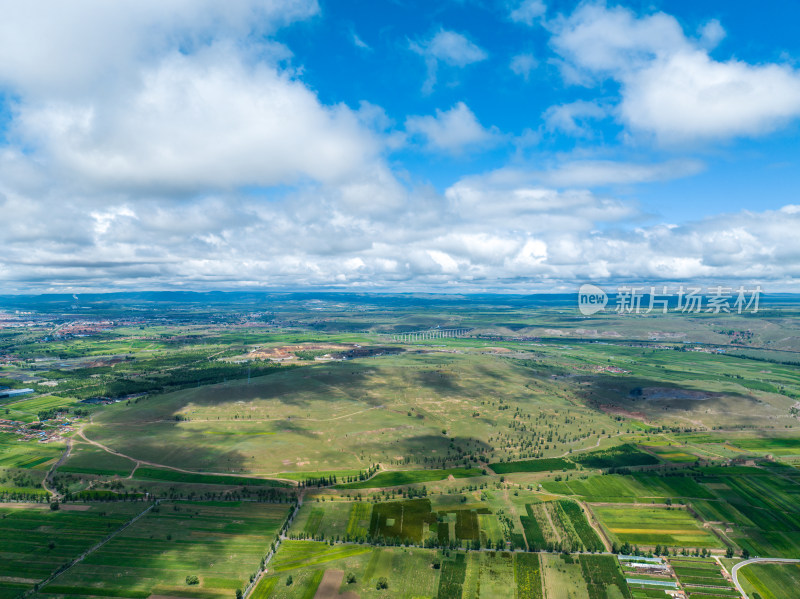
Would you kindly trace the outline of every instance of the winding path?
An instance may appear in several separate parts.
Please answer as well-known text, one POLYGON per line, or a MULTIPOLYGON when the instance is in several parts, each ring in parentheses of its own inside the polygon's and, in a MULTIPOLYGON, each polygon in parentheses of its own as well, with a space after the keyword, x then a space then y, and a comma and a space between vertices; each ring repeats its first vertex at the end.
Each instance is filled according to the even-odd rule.
POLYGON ((61 496, 55 487, 51 488, 47 484, 52 482, 52 478, 59 467, 67 460, 71 453, 72 447, 72 439, 68 438, 66 442, 66 448, 59 460, 52 465, 42 481, 43 488, 51 494, 56 501, 60 500, 61 496))
POLYGON ((731 574, 734 584, 743 597, 748 597, 738 580, 738 570, 744 566, 755 563, 800 563, 800 559, 778 558, 753 558, 737 563, 731 570, 731 574))
MULTIPOLYGON (((629 433, 619 433, 612 435, 599 435, 597 440, 595 444, 593 445, 576 449, 567 450, 563 454, 553 457, 560 458, 564 458, 568 456, 573 453, 583 452, 598 448, 602 440, 607 438, 609 439, 619 437, 629 433)), ((576 441, 570 442, 572 443, 576 441)))
MULTIPOLYGON (((128 459, 136 464, 136 468, 143 465, 166 469, 189 474, 209 475, 232 477, 262 478, 258 477, 248 476, 244 474, 217 472, 199 472, 182 468, 152 462, 143 460, 121 453, 87 437, 82 429, 76 433, 86 442, 99 448, 111 454, 128 459)), ((290 479, 276 478, 262 479, 264 480, 273 480, 288 483, 293 486, 297 486, 298 482, 290 479)))

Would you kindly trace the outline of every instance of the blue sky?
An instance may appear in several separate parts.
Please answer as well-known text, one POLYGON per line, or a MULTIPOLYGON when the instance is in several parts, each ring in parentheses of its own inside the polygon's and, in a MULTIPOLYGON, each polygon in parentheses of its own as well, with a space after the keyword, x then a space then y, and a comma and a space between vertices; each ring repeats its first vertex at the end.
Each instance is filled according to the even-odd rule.
POLYGON ((33 0, 25 3, 0 1, 0 111, 0 292, 165 288, 317 288, 420 290, 569 290, 580 282, 747 282, 778 290, 795 289, 800 267, 800 198, 800 82, 797 2, 771 2, 755 10, 751 2, 578 2, 535 0, 462 1, 188 0, 121 2, 33 0))

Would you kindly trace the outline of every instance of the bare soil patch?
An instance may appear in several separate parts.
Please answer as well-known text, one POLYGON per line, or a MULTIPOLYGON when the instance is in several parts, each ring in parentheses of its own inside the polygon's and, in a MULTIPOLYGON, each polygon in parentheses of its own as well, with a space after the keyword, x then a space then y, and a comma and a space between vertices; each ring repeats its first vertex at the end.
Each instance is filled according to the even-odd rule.
POLYGON ((4 508, 21 508, 30 509, 45 510, 49 510, 49 504, 37 503, 13 502, 4 502, 0 505, 4 508))
POLYGON ((250 357, 279 361, 296 360, 295 351, 317 351, 328 350, 332 353, 337 353, 353 349, 355 344, 332 344, 311 343, 305 344, 288 345, 268 348, 261 348, 250 353, 250 357))
POLYGON ((646 412, 639 411, 627 410, 615 405, 609 405, 599 404, 597 407, 605 413, 619 415, 646 421, 647 417, 646 412))
POLYGON ((41 581, 38 579, 32 579, 20 577, 6 576, 0 576, 0 583, 5 582, 9 583, 13 583, 34 584, 41 581))
POLYGON ((336 569, 329 569, 325 571, 321 582, 317 589, 314 599, 339 599, 339 589, 344 578, 344 571, 336 569))

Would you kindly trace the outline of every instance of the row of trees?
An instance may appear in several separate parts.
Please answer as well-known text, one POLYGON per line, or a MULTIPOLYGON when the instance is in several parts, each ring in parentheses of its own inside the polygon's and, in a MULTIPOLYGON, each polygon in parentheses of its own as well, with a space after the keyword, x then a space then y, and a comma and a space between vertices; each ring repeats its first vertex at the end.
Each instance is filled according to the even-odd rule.
MULTIPOLYGON (((618 546, 616 542, 612 544, 612 553, 624 555, 649 556, 668 556, 673 555, 690 556, 706 558, 713 555, 709 549, 705 548, 670 548, 669 546, 657 544, 652 551, 645 551, 640 549, 638 545, 632 545, 628 542, 618 546)), ((734 548, 729 546, 726 550, 726 558, 732 558, 736 555, 734 548)), ((748 559, 750 555, 748 550, 744 549, 741 554, 744 559, 748 559)))
POLYGON ((335 475, 324 476, 320 477, 310 477, 300 481, 299 486, 301 488, 318 487, 316 488, 332 486, 341 483, 351 483, 355 482, 366 481, 379 471, 379 465, 373 464, 366 471, 361 471, 356 475, 346 476, 339 478, 335 475))

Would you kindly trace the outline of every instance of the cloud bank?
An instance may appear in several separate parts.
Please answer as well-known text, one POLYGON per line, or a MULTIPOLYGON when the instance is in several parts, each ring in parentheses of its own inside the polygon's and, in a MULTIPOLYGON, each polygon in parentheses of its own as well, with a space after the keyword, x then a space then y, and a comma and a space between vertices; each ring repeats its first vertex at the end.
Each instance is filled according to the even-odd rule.
MULTIPOLYGON (((224 5, 208 0, 73 2, 36 1, 6 4, 0 27, 0 84, 8 111, 0 149, 0 278, 1 292, 122 289, 344 286, 365 289, 569 289, 580 280, 682 281, 691 279, 744 280, 789 284, 800 274, 800 207, 735 212, 677 222, 654 222, 631 196, 616 198, 608 188, 667 181, 704 172, 707 162, 677 153, 631 161, 590 154, 558 155, 547 161, 503 159, 470 173, 456 172, 439 189, 407 169, 398 155, 442 164, 512 145, 515 138, 477 116, 472 102, 451 99, 404 115, 397 131, 381 107, 364 102, 356 106, 328 101, 305 81, 302 66, 276 33, 295 23, 322 18, 313 0, 235 0, 224 5)), ((619 97, 565 101, 529 118, 543 133, 591 140, 597 122, 614 119, 628 135, 650 139, 658 148, 764 135, 800 113, 800 76, 790 65, 715 60, 710 53, 726 33, 719 23, 709 20, 693 38, 687 35, 674 17, 660 12, 640 17, 626 9, 584 3, 572 14, 549 19, 543 3, 526 0, 501 18, 547 30, 559 73, 570 87, 593 89, 610 81, 618 85, 619 97)), ((406 57, 425 64, 426 93, 433 93, 441 67, 458 71, 493 58, 469 34, 441 28, 426 37, 398 43, 406 57)), ((496 58, 508 79, 531 78, 540 63, 530 54, 518 53, 496 58)))
POLYGON ((675 17, 660 12, 639 18, 630 10, 623 7, 610 8, 600 3, 582 4, 573 14, 550 23, 553 31, 552 45, 561 58, 562 71, 568 81, 587 85, 596 80, 612 79, 621 85, 621 101, 618 108, 619 119, 633 131, 653 135, 662 145, 764 135, 800 115, 800 72, 787 64, 749 64, 740 60, 717 61, 708 53, 725 35, 719 22, 711 21, 703 29, 699 40, 688 38, 675 17))

